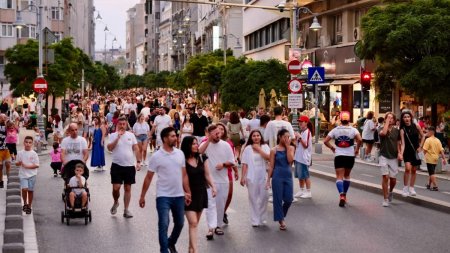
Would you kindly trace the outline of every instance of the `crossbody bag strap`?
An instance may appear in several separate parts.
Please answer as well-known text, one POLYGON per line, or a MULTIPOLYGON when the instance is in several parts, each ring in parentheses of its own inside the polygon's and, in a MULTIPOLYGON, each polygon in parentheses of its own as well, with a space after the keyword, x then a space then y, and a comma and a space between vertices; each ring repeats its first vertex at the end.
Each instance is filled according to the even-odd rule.
POLYGON ((415 150, 414 146, 411 141, 407 132, 405 128, 403 128, 404 131, 411 146, 412 146, 413 150, 415 150))

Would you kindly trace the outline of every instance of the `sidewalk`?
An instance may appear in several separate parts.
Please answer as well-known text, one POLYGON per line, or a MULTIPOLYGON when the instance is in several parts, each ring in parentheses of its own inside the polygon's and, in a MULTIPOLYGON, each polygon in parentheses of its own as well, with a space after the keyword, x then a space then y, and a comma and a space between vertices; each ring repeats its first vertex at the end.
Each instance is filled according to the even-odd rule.
MULTIPOLYGON (((425 185, 428 181, 428 173, 423 171, 417 171, 415 187, 417 194, 415 197, 401 197, 401 190, 403 187, 403 181, 404 167, 400 167, 399 173, 397 176, 397 184, 394 193, 396 198, 415 204, 441 211, 450 212, 450 173, 447 165, 443 168, 448 170, 438 174, 437 174, 439 190, 438 192, 433 192, 426 189, 425 185)), ((351 174, 352 182, 352 187, 356 186, 361 189, 373 192, 380 194, 380 202, 381 204, 381 175, 378 164, 374 162, 368 162, 356 157, 355 164, 351 174)), ((311 169, 311 174, 331 181, 335 181, 334 164, 334 154, 326 147, 322 144, 322 154, 317 154, 313 152, 312 158, 313 162, 311 169)), ((375 153, 376 149, 372 152, 375 153)))

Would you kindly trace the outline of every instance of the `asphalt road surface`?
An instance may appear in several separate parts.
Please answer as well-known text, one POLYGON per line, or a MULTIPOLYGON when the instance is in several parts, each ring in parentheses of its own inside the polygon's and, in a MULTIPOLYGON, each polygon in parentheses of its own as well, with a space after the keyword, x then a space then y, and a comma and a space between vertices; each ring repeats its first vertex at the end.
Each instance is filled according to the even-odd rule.
MULTIPOLYGON (((346 208, 338 208, 338 197, 335 184, 325 180, 313 178, 313 199, 300 201, 292 205, 286 219, 288 231, 279 231, 277 222, 273 222, 272 204, 269 204, 269 215, 266 226, 255 228, 250 225, 247 191, 236 182, 233 200, 228 212, 230 223, 225 229, 225 236, 215 236, 214 241, 206 241, 207 227, 204 214, 199 227, 199 252, 275 252, 279 253, 290 252, 372 252, 376 253, 401 252, 447 252, 450 247, 449 235, 450 215, 395 200, 391 207, 385 208, 381 206, 381 196, 352 188, 348 194, 349 204, 346 208)), ((112 198, 109 172, 92 172, 89 181, 91 196, 90 208, 93 214, 93 221, 85 227, 83 219, 72 221, 70 226, 61 223, 60 213, 64 208, 61 198, 63 183, 62 178, 53 178, 49 163, 49 156, 42 156, 36 185, 34 210, 39 248, 40 252, 51 253, 65 252, 69 253, 92 252, 122 253, 159 252, 157 225, 157 215, 155 205, 155 181, 147 194, 147 205, 144 210, 138 207, 138 200, 143 179, 146 173, 145 168, 136 174, 137 184, 133 186, 130 210, 135 216, 131 219, 123 219, 123 203, 121 199, 117 215, 112 216, 109 211, 113 202, 112 198)), ((188 252, 188 225, 186 220, 184 229, 176 246, 179 252, 188 252)), ((110 157, 107 152, 107 168, 110 164, 110 157)), ((298 185, 296 181, 294 191, 298 191, 298 185)))

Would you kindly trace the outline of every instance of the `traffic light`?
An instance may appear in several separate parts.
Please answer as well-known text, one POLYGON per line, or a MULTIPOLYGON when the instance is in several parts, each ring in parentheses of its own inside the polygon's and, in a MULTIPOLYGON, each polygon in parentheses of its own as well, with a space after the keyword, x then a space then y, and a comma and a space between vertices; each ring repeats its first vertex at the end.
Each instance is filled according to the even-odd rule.
POLYGON ((371 82, 371 72, 363 70, 361 73, 360 81, 362 88, 363 91, 367 91, 370 90, 371 82))

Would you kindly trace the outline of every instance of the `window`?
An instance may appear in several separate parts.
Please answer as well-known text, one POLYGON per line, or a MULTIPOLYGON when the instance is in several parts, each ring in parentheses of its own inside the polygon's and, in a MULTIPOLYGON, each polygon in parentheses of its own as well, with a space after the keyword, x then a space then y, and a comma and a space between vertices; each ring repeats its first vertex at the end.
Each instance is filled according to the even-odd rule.
POLYGON ((342 31, 342 14, 337 14, 339 15, 334 16, 334 31, 333 29, 334 35, 334 45, 339 44, 340 44, 343 42, 342 31))
POLYGON ((0 28, 1 32, 0 33, 0 37, 13 37, 13 25, 11 24, 0 24, 0 28))
POLYGON ((0 55, 0 66, 5 64, 5 60, 6 60, 4 56, 2 55, 0 55))
POLYGON ((36 38, 36 26, 32 25, 28 25, 20 29, 17 29, 17 37, 20 38, 36 38))
POLYGON ((55 34, 56 40, 57 42, 58 40, 58 42, 62 40, 63 36, 63 32, 53 32, 54 36, 55 34))
POLYGON ((0 9, 12 9, 13 7, 13 0, 0 0, 0 9))
POLYGON ((355 10, 354 17, 354 27, 360 27, 361 25, 361 21, 363 16, 365 15, 366 11, 365 9, 357 9, 359 10, 355 10))
POLYGON ((62 17, 61 13, 60 8, 56 7, 51 7, 51 13, 52 17, 51 15, 52 20, 62 20, 62 17))

